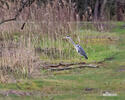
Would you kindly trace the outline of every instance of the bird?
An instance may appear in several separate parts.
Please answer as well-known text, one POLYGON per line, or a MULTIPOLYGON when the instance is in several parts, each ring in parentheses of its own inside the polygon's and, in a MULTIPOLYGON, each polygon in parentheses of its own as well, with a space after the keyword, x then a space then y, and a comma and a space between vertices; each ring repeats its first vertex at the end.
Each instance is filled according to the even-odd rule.
POLYGON ((85 59, 88 59, 87 55, 83 48, 78 44, 75 44, 71 37, 70 36, 66 36, 66 39, 69 39, 70 41, 73 45, 76 50, 80 55, 85 57, 85 59))

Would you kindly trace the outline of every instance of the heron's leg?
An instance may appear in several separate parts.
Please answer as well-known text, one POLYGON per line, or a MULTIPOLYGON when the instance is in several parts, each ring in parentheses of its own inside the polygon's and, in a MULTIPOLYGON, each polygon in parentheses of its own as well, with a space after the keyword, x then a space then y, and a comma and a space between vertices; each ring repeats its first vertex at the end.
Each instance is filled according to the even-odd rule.
POLYGON ((81 57, 79 58, 80 62, 85 62, 83 57, 81 57))
POLYGON ((81 63, 82 59, 80 56, 80 59, 79 57, 81 63))

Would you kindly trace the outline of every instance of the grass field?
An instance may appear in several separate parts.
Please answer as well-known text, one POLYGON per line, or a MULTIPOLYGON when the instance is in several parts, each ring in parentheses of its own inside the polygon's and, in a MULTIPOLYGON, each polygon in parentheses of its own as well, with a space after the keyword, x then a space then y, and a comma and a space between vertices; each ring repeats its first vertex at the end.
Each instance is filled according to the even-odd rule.
POLYGON ((19 79, 15 82, 11 83, 1 83, 0 86, 0 94, 2 92, 6 94, 4 95, 0 95, 0 100, 54 100, 124 100, 125 98, 124 93, 125 95, 125 76, 124 78, 125 72, 125 40, 124 41, 125 35, 125 29, 116 28, 118 29, 113 29, 113 32, 104 32, 102 33, 94 31, 87 30, 83 30, 77 31, 79 32, 70 36, 72 36, 74 41, 84 47, 86 52, 87 52, 89 59, 90 60, 85 60, 78 55, 77 54, 73 48, 73 46, 65 40, 61 39, 54 41, 53 42, 48 40, 45 44, 41 44, 44 42, 40 41, 40 45, 35 46, 38 47, 42 47, 47 48, 51 46, 58 48, 62 51, 59 56, 54 53, 56 57, 54 59, 52 54, 51 56, 48 55, 42 56, 42 53, 40 57, 40 58, 53 63, 62 61, 63 62, 81 62, 82 60, 88 63, 102 61, 107 58, 111 58, 102 63, 101 63, 99 68, 91 68, 77 69, 62 71, 57 71, 53 72, 44 70, 41 70, 41 75, 36 78, 31 78, 19 79), (109 92, 117 94, 117 96, 103 96, 104 91, 109 91, 109 92), (23 95, 19 94, 17 95, 14 93, 12 91, 21 92, 25 94, 26 93, 31 93, 30 96, 23 95), (8 95, 9 96, 4 96, 7 94, 6 91, 11 91, 8 95), (73 37, 75 36, 79 38, 77 38, 73 37), (57 44, 60 43, 59 45, 57 44))

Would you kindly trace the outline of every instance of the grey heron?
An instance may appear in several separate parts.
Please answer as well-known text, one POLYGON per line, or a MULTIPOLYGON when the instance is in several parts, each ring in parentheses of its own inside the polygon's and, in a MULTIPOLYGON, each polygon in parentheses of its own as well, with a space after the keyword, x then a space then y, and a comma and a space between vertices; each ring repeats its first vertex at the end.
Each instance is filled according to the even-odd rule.
POLYGON ((85 59, 89 59, 88 58, 84 50, 79 44, 75 44, 73 40, 72 40, 70 36, 66 36, 66 38, 70 40, 71 44, 72 43, 76 50, 80 55, 85 57, 85 59))

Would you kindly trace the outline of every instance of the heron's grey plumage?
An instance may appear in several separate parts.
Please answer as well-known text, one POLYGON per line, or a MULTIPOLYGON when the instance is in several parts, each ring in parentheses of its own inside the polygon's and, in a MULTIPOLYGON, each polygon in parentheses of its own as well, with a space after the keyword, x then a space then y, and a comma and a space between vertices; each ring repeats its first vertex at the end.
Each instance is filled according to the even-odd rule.
POLYGON ((79 54, 83 56, 87 59, 88 59, 88 58, 83 48, 79 45, 74 43, 74 41, 70 38, 72 37, 67 36, 66 38, 70 40, 70 41, 74 46, 76 50, 79 54))
POLYGON ((78 47, 78 53, 85 57, 87 60, 88 58, 84 50, 81 46, 77 44, 76 46, 78 47))

